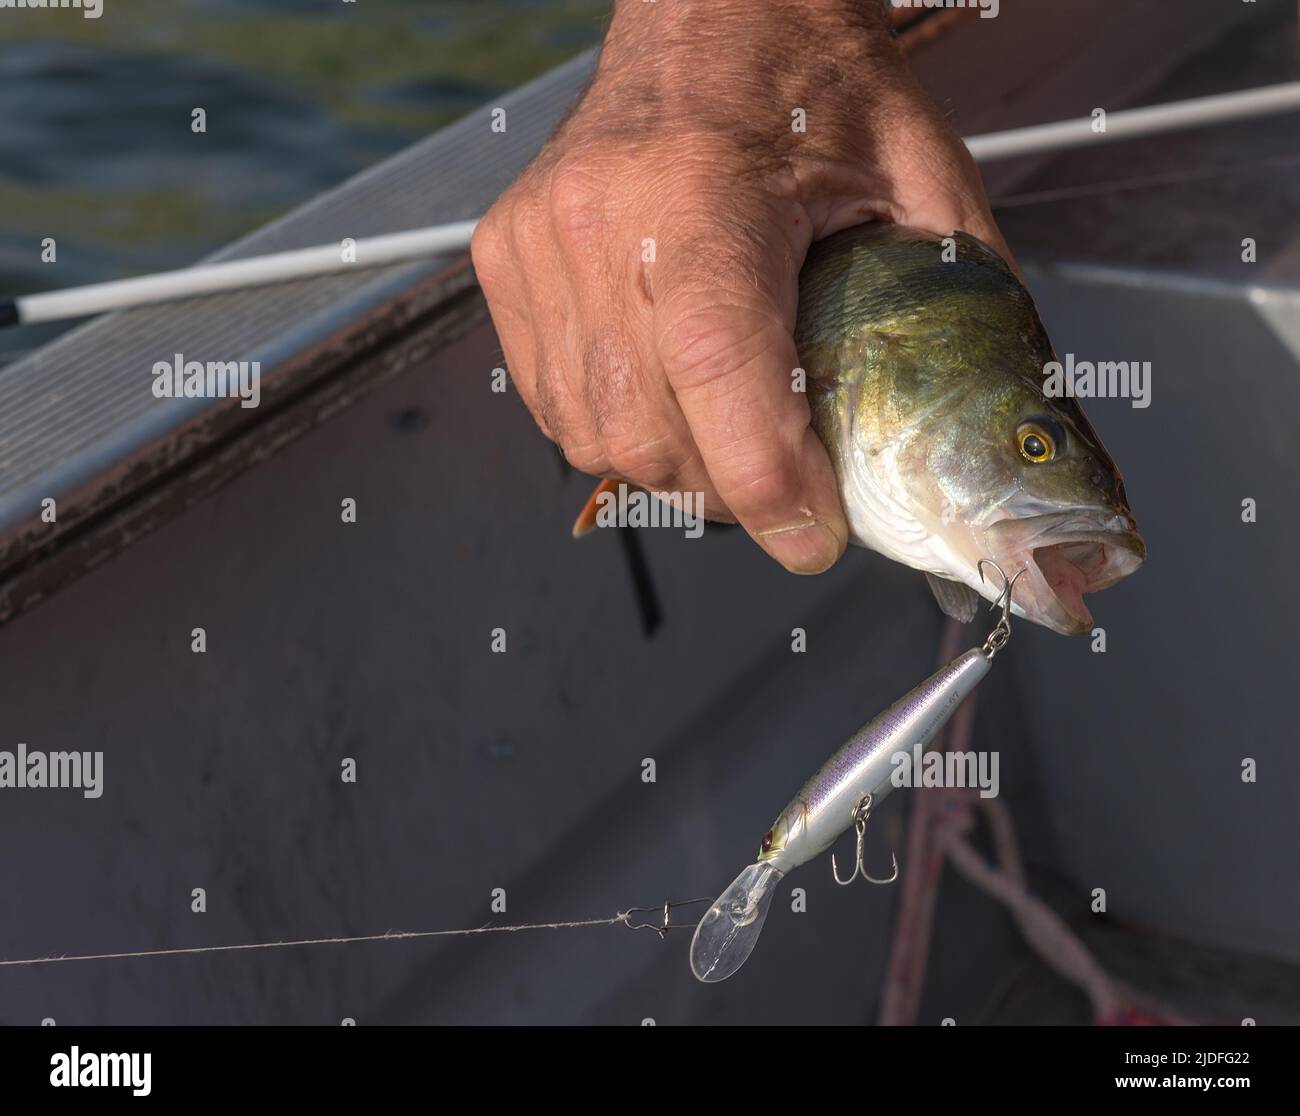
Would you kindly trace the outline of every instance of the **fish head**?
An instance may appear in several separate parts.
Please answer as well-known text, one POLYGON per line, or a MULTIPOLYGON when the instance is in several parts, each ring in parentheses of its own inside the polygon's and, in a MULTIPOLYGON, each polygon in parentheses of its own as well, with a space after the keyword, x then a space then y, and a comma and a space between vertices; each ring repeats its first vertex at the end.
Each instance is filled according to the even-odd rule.
POLYGON ((1009 579, 1024 570, 1013 594, 1013 613, 1065 634, 1084 634, 1093 624, 1082 594, 1106 588, 1137 570, 1147 552, 1128 505, 1120 472, 1075 399, 1047 393, 1047 369, 1056 357, 1028 290, 998 254, 961 231, 948 238, 897 226, 867 225, 839 233, 815 245, 801 278, 797 340, 806 369, 814 427, 831 454, 853 540, 928 573, 965 584, 992 602, 1003 592, 999 578, 981 576, 981 560, 993 560, 1009 579))
POLYGON ((1146 549, 1129 506, 1120 471, 1075 399, 1048 396, 1044 390, 1044 364, 1054 358, 1040 324, 1026 336, 969 345, 972 367, 930 417, 904 436, 897 455, 898 475, 918 519, 932 534, 930 549, 941 567, 931 571, 964 583, 989 600, 996 600, 1004 587, 999 579, 982 576, 981 560, 993 560, 1008 579, 1023 571, 1013 593, 1013 613, 1066 635, 1090 632, 1094 621, 1082 595, 1105 589, 1133 573, 1145 559, 1146 549))
MULTIPOLYGON (((1036 386, 1023 383, 1001 393, 1000 406, 985 411, 989 429, 982 445, 988 478, 1001 480, 1001 488, 985 487, 985 500, 971 499, 963 525, 971 550, 994 561, 1008 578, 1023 570, 1013 594, 1013 612, 1065 635, 1085 634, 1094 622, 1082 595, 1107 588, 1133 573, 1145 560, 1146 548, 1129 506, 1119 470, 1075 401, 1047 399, 1036 386)), ((1003 586, 983 581, 977 590, 994 599, 1003 586)), ((974 589, 969 567, 958 571, 974 589)))

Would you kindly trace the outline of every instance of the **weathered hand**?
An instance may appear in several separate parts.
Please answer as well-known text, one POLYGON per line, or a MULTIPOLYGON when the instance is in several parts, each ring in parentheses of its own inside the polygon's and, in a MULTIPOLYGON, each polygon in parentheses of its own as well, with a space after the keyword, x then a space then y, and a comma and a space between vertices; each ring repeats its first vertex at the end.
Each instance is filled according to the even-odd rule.
POLYGON ((595 79, 580 104, 518 181, 494 205, 475 232, 472 255, 513 379, 537 421, 575 467, 592 474, 626 478, 652 490, 703 492, 710 518, 736 518, 771 556, 796 573, 821 572, 842 554, 848 532, 829 458, 811 427, 806 397, 793 389, 798 273, 812 240, 876 217, 941 233, 964 228, 1007 255, 971 157, 914 78, 891 39, 882 7, 863 0, 622 0, 617 6, 595 79))

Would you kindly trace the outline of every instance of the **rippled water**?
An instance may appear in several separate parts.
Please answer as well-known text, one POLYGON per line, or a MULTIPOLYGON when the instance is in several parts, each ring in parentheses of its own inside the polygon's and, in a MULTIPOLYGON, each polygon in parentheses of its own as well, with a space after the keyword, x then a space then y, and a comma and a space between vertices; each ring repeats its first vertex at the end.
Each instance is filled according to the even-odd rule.
POLYGON ((0 10, 0 291, 22 293, 185 265, 599 40, 609 0, 180 0, 103 0, 103 17, 91 21, 75 10, 0 10), (45 236, 57 239, 58 268, 40 261, 40 242, 45 236), (193 134, 189 123, 195 106, 207 110, 207 134, 193 134))

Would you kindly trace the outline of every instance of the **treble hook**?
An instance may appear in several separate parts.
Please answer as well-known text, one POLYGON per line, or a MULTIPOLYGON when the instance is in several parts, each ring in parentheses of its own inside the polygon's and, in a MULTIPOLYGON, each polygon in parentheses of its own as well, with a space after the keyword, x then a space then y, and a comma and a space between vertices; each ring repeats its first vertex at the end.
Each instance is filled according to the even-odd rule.
POLYGON ((1010 580, 996 562, 990 559, 980 559, 977 565, 982 583, 985 581, 983 567, 986 563, 994 568, 1002 579, 1003 589, 990 607, 1001 607, 1001 615, 997 624, 987 637, 981 649, 989 660, 1009 642, 1012 595, 1014 585, 1025 572, 1024 566, 1010 580))
POLYGON ((899 870, 896 856, 891 852, 892 874, 888 879, 879 879, 872 877, 865 867, 863 857, 866 825, 872 808, 873 796, 867 792, 858 802, 852 814, 856 836, 856 861, 853 873, 846 879, 840 879, 834 855, 832 852, 832 869, 835 882, 843 887, 850 884, 860 875, 869 883, 880 885, 890 884, 898 878, 899 870))

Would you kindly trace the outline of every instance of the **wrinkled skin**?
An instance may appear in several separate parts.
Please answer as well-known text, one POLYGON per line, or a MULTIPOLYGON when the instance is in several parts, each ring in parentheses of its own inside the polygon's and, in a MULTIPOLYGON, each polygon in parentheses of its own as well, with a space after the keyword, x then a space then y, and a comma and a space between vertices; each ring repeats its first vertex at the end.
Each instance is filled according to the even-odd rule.
POLYGON ((970 156, 939 110, 920 89, 889 34, 883 8, 873 0, 619 0, 591 88, 534 162, 485 215, 473 239, 473 258, 514 383, 542 429, 583 472, 631 480, 651 490, 702 492, 709 518, 738 520, 762 548, 793 572, 818 573, 840 557, 849 534, 831 461, 811 425, 807 395, 790 389, 798 359, 794 339, 799 271, 812 242, 875 216, 940 233, 967 229, 1007 256, 970 156))
POLYGON ((847 230, 815 245, 802 274, 797 344, 810 378, 814 426, 832 455, 854 541, 916 568, 965 584, 992 601, 1003 588, 997 577, 981 578, 980 559, 991 559, 1010 577, 1023 570, 1012 599, 1015 612, 1063 634, 1081 634, 1093 625, 1081 594, 1105 588, 1136 570, 1146 556, 1117 468, 1075 400, 1044 395, 1044 364, 1056 358, 1029 295, 998 254, 964 233, 952 239, 953 259, 944 262, 940 237, 899 226, 876 224, 847 230), (1027 458, 1020 439, 1027 432, 1052 450, 1042 461, 1027 458))

